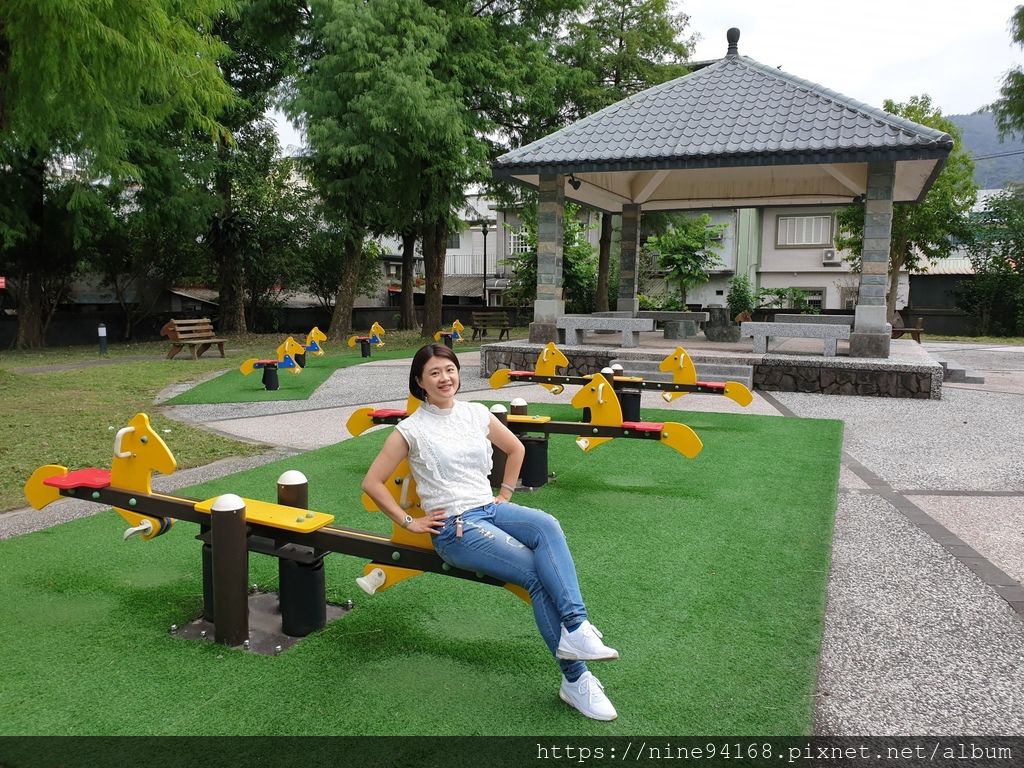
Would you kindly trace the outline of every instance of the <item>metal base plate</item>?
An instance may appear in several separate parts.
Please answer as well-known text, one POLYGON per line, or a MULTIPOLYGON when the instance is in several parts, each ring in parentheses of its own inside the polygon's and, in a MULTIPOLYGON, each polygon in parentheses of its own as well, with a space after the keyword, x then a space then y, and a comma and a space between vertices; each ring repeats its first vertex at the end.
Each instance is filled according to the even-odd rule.
MULTIPOLYGON (((262 655, 278 655, 299 643, 303 638, 290 636, 283 633, 278 597, 277 593, 255 592, 248 594, 249 647, 235 645, 235 649, 262 655)), ((172 629, 172 633, 181 638, 213 643, 215 636, 214 623, 200 617, 189 624, 172 629)), ((351 604, 344 606, 333 605, 328 603, 326 607, 326 619, 328 623, 345 615, 352 609, 351 604)))

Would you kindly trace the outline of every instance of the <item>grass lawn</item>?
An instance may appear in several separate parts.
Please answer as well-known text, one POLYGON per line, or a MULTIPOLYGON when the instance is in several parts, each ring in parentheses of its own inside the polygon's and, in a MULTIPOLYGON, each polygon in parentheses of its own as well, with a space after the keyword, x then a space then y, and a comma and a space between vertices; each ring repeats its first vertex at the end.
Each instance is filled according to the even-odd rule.
MULTIPOLYGON (((200 553, 195 526, 182 523, 154 542, 120 541, 124 523, 110 511, 0 543, 0 576, 6 596, 0 604, 0 641, 7 660, 0 681, 0 735, 25 734, 380 734, 481 735, 810 734, 841 447, 841 422, 723 414, 650 411, 644 418, 684 420, 698 432, 706 448, 693 462, 655 443, 619 440, 583 455, 568 436, 552 436, 549 459, 557 480, 519 499, 559 516, 574 552, 588 609, 621 660, 593 665, 621 716, 614 723, 589 722, 557 699, 558 670, 540 639, 527 606, 504 590, 428 574, 369 598, 353 584, 365 561, 334 554, 326 559, 329 600, 355 599, 355 610, 278 657, 263 657, 169 635, 168 626, 191 621, 201 608, 200 553)), ((339 525, 388 532, 383 516, 366 514, 359 503, 359 480, 389 430, 380 431, 193 489, 185 495, 201 498, 228 491, 272 500, 275 479, 285 468, 300 468, 311 480, 311 508, 334 513, 339 525)), ((250 577, 264 589, 276 586, 276 564, 269 557, 250 556, 250 577)), ((567 419, 578 414, 568 406, 537 407, 536 411, 567 419)), ((167 443, 177 452, 176 434, 167 443)))
MULTIPOLYGON (((362 362, 358 351, 327 341, 325 357, 311 359, 309 369, 297 376, 281 373, 282 389, 272 393, 263 389, 259 371, 245 378, 237 369, 245 359, 270 354, 281 341, 281 335, 243 335, 229 338, 226 359, 208 351, 201 359, 191 360, 186 351, 167 361, 168 341, 110 345, 108 359, 100 361, 96 347, 69 347, 0 353, 0 397, 4 418, 0 420, 0 512, 26 506, 21 487, 30 474, 41 464, 56 463, 71 467, 109 465, 113 433, 138 411, 149 413, 155 426, 173 445, 179 468, 200 466, 225 457, 250 455, 266 451, 266 447, 236 441, 164 418, 152 404, 159 393, 170 385, 196 381, 221 371, 222 375, 188 392, 175 402, 203 403, 306 398, 335 368, 362 362)), ((424 340, 414 332, 391 332, 386 335, 387 347, 374 352, 375 358, 411 356, 424 340)), ((513 329, 513 338, 525 337, 527 329, 513 329)))

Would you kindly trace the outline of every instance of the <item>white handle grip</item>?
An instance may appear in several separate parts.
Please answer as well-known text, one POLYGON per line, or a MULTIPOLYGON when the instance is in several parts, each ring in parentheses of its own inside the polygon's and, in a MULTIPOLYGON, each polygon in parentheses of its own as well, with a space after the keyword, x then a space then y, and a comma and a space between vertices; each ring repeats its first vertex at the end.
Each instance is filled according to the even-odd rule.
POLYGON ((114 443, 114 455, 119 458, 131 458, 132 454, 130 451, 121 451, 122 440, 125 435, 134 432, 135 428, 131 426, 127 426, 118 431, 115 436, 114 443))

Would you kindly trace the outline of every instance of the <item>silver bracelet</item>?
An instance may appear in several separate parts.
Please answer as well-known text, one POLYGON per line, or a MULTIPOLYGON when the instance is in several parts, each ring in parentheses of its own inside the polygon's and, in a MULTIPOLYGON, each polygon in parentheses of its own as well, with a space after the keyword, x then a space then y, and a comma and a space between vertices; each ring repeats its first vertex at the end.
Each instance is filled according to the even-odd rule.
POLYGON ((502 482, 499 487, 507 489, 511 492, 514 493, 516 489, 512 486, 506 483, 502 482))

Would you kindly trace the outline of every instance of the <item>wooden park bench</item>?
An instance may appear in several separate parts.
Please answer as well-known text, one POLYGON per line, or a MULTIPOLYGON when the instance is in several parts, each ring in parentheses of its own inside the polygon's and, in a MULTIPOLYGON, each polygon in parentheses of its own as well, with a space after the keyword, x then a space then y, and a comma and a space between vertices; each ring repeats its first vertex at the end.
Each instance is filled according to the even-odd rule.
POLYGON ((487 310, 471 312, 471 321, 470 326, 473 330, 472 336, 473 340, 486 335, 488 329, 499 329, 499 341, 503 338, 509 338, 511 324, 508 315, 505 311, 487 310))
POLYGON ((215 337, 213 326, 209 318, 197 319, 171 319, 163 327, 160 332, 160 336, 166 336, 172 345, 167 357, 169 359, 174 358, 186 345, 190 348, 192 359, 198 359, 213 345, 217 345, 221 358, 225 357, 224 345, 226 340, 215 337))
POLYGON ((918 317, 914 327, 908 328, 902 325, 902 317, 897 313, 898 324, 896 323, 892 324, 891 338, 896 339, 901 338, 905 333, 910 335, 916 343, 921 343, 920 335, 923 331, 923 318, 918 317))

